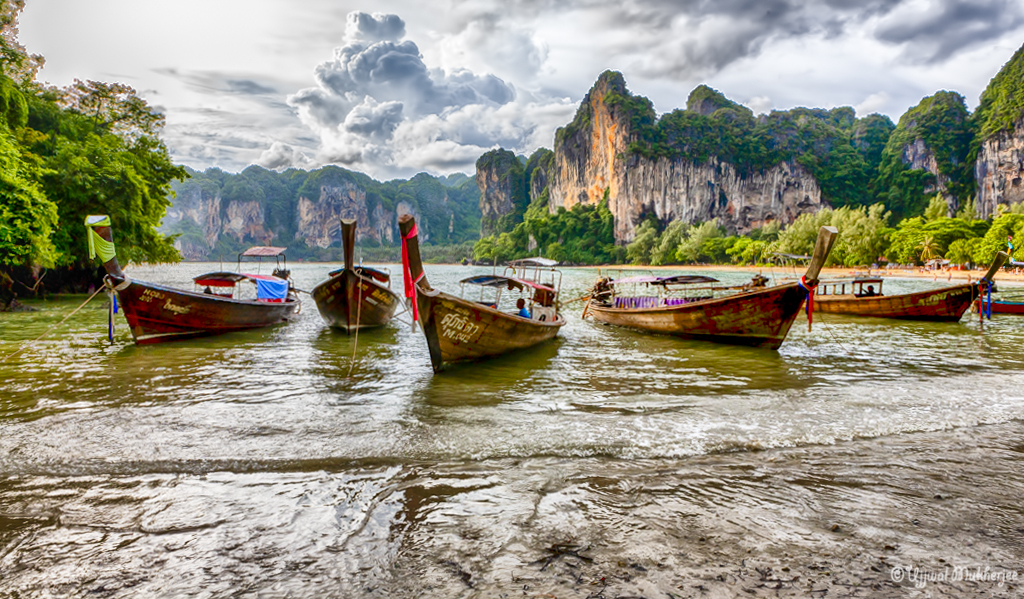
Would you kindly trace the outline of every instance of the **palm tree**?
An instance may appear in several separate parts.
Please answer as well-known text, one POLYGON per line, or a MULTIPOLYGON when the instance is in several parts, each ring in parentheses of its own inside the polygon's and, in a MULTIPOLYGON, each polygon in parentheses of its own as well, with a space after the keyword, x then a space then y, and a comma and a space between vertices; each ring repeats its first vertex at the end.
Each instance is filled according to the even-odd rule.
POLYGON ((941 255, 938 251, 939 247, 934 235, 930 235, 923 238, 919 246, 921 250, 921 259, 924 263, 932 259, 941 257, 941 255))

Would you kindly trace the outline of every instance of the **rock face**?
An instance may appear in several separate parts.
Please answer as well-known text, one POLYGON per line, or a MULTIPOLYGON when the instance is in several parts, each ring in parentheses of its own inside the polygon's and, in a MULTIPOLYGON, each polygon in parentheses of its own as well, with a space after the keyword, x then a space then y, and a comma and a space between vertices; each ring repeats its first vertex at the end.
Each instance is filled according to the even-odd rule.
POLYGON ((957 198, 949 191, 950 177, 940 171, 935 154, 927 145, 923 139, 917 138, 914 142, 904 146, 902 152, 902 160, 910 170, 924 170, 934 175, 935 179, 934 183, 926 185, 922 191, 926 194, 931 194, 940 193, 949 207, 949 215, 953 214, 959 206, 957 198))
POLYGON ((976 208, 981 218, 987 218, 996 213, 998 204, 1012 205, 1024 201, 1024 123, 1024 119, 1016 123, 1013 130, 996 133, 982 143, 975 166, 975 173, 977 184, 976 208))
POLYGON ((250 240, 258 244, 267 245, 272 241, 275 235, 264 227, 264 212, 259 202, 255 201, 231 201, 226 208, 226 219, 222 225, 222 232, 233 237, 240 242, 250 240))
POLYGON ((618 244, 631 241, 642 215, 653 213, 664 222, 680 219, 690 223, 715 219, 730 231, 743 234, 772 221, 788 224, 802 213, 815 211, 828 206, 822 199, 817 181, 800 165, 787 161, 763 171, 742 176, 734 166, 712 157, 698 165, 688 160, 652 159, 630 152, 629 145, 635 139, 630 127, 630 119, 619 105, 608 105, 605 100, 609 91, 626 93, 622 78, 602 76, 581 105, 583 126, 559 135, 555 144, 553 165, 546 174, 549 191, 549 209, 553 212, 559 207, 571 208, 578 203, 597 204, 607 195, 609 208, 615 218, 615 237, 618 244))
POLYGON ((297 207, 297 219, 298 235, 310 246, 325 248, 341 241, 340 219, 355 219, 357 223, 357 242, 368 239, 379 243, 383 240, 389 244, 394 240, 393 229, 394 214, 385 210, 379 203, 371 214, 368 209, 365 190, 353 183, 345 183, 340 186, 321 186, 319 198, 311 199, 300 195, 297 207))
POLYGON ((523 167, 514 153, 507 150, 500 149, 484 153, 477 162, 476 182, 481 192, 480 206, 481 214, 481 237, 499 234, 508 230, 520 219, 525 206, 525 196, 523 167))
POLYGON ((168 208, 163 221, 163 227, 171 226, 184 220, 190 221, 201 229, 208 246, 215 244, 221 232, 221 219, 220 214, 221 198, 219 193, 211 194, 204 192, 201 188, 195 187, 179 192, 173 201, 173 205, 168 208))

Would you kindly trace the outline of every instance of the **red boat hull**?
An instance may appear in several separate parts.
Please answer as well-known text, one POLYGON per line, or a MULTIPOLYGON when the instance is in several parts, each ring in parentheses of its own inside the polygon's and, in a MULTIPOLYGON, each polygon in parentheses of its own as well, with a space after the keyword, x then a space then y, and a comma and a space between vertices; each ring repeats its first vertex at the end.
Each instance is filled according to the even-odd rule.
POLYGON ((775 349, 781 346, 806 297, 806 291, 795 283, 754 291, 741 293, 721 298, 698 301, 680 305, 645 308, 611 308, 592 300, 587 311, 599 322, 632 328, 654 333, 715 342, 775 349))
POLYGON ((196 293, 133 280, 126 288, 117 291, 119 302, 137 344, 149 344, 225 333, 268 326, 285 322, 293 316, 298 308, 300 302, 290 296, 285 302, 269 302, 253 300, 239 300, 201 293, 196 293))
MULTIPOLYGON (((1012 302, 996 300, 992 300, 991 311, 994 314, 1024 314, 1024 302, 1012 302)), ((979 307, 979 301, 976 299, 972 306, 972 311, 977 314, 979 307)))
POLYGON ((925 321, 954 322, 959 321, 977 294, 977 285, 965 284, 927 291, 889 296, 857 297, 850 295, 833 296, 825 295, 816 296, 814 310, 825 313, 925 321))

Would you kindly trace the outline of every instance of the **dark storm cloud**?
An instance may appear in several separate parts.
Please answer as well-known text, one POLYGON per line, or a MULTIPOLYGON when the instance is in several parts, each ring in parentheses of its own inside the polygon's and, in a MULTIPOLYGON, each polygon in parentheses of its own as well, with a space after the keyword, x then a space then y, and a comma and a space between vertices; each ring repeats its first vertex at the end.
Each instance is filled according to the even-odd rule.
POLYGON ((960 50, 980 42, 989 41, 1015 29, 1024 23, 1024 8, 1018 0, 942 0, 931 10, 925 13, 900 15, 899 21, 881 26, 877 32, 878 39, 889 43, 906 44, 911 56, 918 57, 928 62, 938 62, 948 58, 960 50))
MULTIPOLYGON (((496 75, 476 73, 468 69, 428 68, 416 42, 402 38, 405 23, 395 15, 355 13, 347 18, 345 45, 334 49, 332 58, 314 67, 315 85, 288 96, 288 104, 297 111, 302 122, 321 139, 315 154, 316 160, 373 170, 381 176, 403 174, 412 169, 458 167, 470 169, 478 156, 499 143, 506 147, 533 146, 538 125, 533 118, 564 122, 574 109, 564 98, 540 102, 528 93, 519 97, 514 87, 496 75)), ((468 47, 481 40, 502 52, 511 52, 510 60, 524 61, 517 49, 531 46, 527 36, 494 37, 491 29, 477 30, 468 47)), ((281 167, 305 159, 308 154, 280 146, 267 151, 261 163, 281 167)))
POLYGON ((259 96, 280 94, 273 81, 258 81, 250 77, 242 77, 235 73, 228 73, 216 71, 184 71, 174 68, 155 68, 154 72, 180 80, 191 88, 204 93, 216 94, 229 93, 259 96))
POLYGON ((1013 30, 1024 24, 1024 5, 1018 0, 934 0, 924 3, 907 0, 623 0, 612 4, 599 0, 570 0, 561 3, 533 0, 509 0, 511 5, 480 12, 473 3, 457 3, 466 13, 458 27, 492 26, 510 12, 528 18, 551 18, 556 12, 579 11, 596 16, 609 32, 632 33, 616 39, 611 35, 605 43, 616 53, 636 56, 627 66, 652 78, 688 79, 717 72, 738 60, 758 55, 767 43, 810 36, 837 38, 857 27, 880 21, 873 33, 880 42, 902 45, 908 57, 929 62, 943 61, 959 51, 1013 30))
POLYGON ((227 79, 225 82, 229 90, 236 92, 255 95, 274 94, 278 93, 276 89, 256 82, 248 79, 227 79))

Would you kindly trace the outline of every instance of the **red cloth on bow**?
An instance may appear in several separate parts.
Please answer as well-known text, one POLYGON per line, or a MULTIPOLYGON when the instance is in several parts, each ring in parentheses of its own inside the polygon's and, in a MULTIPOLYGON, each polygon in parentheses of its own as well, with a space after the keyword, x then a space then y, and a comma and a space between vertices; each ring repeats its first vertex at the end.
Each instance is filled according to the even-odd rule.
POLYGON ((408 245, 407 240, 417 236, 418 230, 415 223, 408 234, 402 237, 403 283, 404 281, 405 296, 412 299, 412 309, 413 321, 417 322, 419 319, 418 302, 416 298, 416 288, 419 280, 423 278, 424 273, 420 273, 419 277, 413 280, 408 255, 408 245))
POLYGON ((807 291, 807 303, 805 308, 808 319, 809 331, 811 328, 813 317, 813 305, 815 288, 817 287, 817 281, 812 285, 807 283, 806 275, 801 277, 800 285, 807 291))

